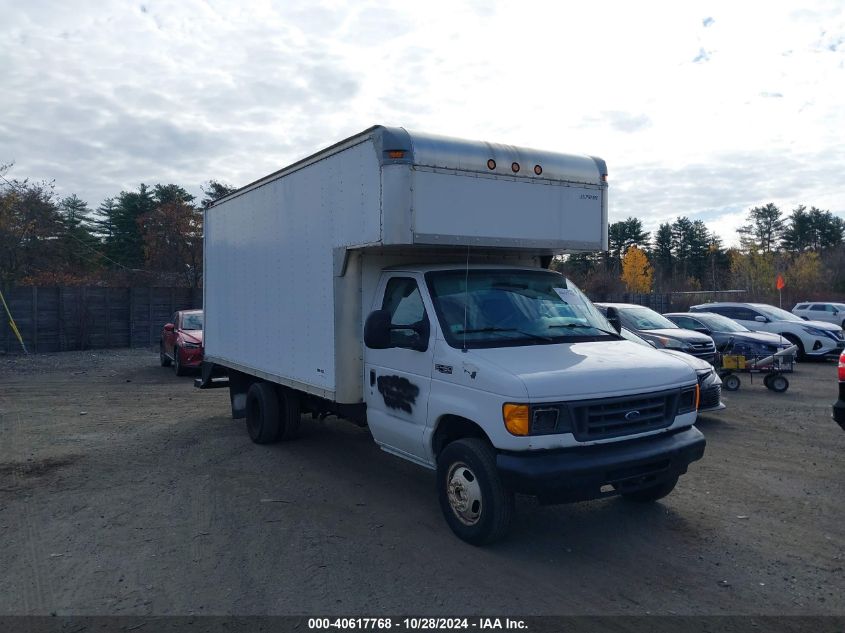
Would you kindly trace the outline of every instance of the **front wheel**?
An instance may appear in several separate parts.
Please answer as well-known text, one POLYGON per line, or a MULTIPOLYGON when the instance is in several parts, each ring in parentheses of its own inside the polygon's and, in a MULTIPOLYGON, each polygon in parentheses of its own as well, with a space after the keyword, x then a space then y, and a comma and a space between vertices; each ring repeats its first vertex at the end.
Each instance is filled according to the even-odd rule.
POLYGON ((797 346, 796 356, 796 360, 801 361, 807 361, 807 355, 804 346, 802 342, 797 336, 790 334, 781 334, 781 336, 792 344, 797 346))
POLYGON ((164 351, 164 346, 163 341, 160 345, 160 367, 168 367, 171 365, 171 361, 169 357, 167 357, 164 351))
POLYGON ((180 361, 180 355, 179 348, 174 345, 173 360, 174 371, 176 376, 182 376, 186 375, 187 371, 180 361))
POLYGON ((741 385, 741 381, 739 377, 733 374, 729 374, 723 378, 723 382, 722 385, 725 390, 730 391, 737 391, 741 385))
POLYGON ((476 438, 466 438, 451 443, 439 454, 437 462, 437 483, 440 506, 448 525, 457 536, 468 543, 479 545, 496 541, 504 536, 510 524, 514 506, 514 496, 502 483, 497 469, 494 450, 486 441, 476 438))
POLYGON ((627 493, 621 493, 623 498, 637 502, 646 503, 656 501, 666 496, 672 492, 679 479, 675 477, 658 484, 639 490, 627 493))

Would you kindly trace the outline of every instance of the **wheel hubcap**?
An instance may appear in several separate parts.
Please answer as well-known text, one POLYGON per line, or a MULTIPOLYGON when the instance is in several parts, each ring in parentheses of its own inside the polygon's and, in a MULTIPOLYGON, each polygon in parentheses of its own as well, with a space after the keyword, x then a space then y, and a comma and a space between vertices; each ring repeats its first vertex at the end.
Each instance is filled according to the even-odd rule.
POLYGON ((482 498, 480 486, 473 472, 466 464, 456 463, 450 468, 447 478, 447 493, 450 505, 457 518, 466 525, 473 525, 479 521, 482 509, 482 498))

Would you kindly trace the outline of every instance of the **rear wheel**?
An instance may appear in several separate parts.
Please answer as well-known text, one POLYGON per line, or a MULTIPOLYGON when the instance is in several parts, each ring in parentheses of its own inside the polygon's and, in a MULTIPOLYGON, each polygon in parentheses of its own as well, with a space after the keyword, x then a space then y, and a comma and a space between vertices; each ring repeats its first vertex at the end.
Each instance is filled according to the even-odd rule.
POLYGON ((640 490, 627 493, 622 493, 622 497, 630 500, 643 503, 656 501, 666 496, 672 492, 678 481, 678 476, 657 484, 640 490))
POLYGON ((769 389, 777 393, 781 393, 786 392, 789 386, 789 380, 784 376, 779 374, 768 376, 768 381, 766 385, 769 389))
POLYGON ((462 540, 475 545, 490 543, 503 537, 507 531, 513 514, 514 494, 503 486, 496 466, 494 449, 485 441, 477 438, 466 438, 448 444, 437 458, 437 483, 439 500, 444 517, 452 531, 462 540))
POLYGON ((300 427, 301 415, 300 405, 298 395, 296 391, 282 387, 276 387, 277 393, 279 412, 279 426, 277 440, 285 441, 293 439, 298 436, 300 427))
POLYGON ((257 382, 251 385, 247 393, 246 410, 246 427, 252 441, 258 444, 266 444, 275 442, 279 439, 280 429, 279 400, 273 383, 257 382))

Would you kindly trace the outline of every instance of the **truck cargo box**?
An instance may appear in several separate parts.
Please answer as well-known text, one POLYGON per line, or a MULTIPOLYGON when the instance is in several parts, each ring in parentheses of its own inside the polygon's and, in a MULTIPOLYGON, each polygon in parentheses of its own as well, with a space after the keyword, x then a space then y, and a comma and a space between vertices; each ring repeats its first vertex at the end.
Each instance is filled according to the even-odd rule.
POLYGON ((607 170, 601 159, 420 134, 401 129, 376 126, 257 181, 220 200, 205 212, 205 359, 337 402, 360 402, 362 374, 360 340, 364 313, 368 310, 369 278, 384 266, 410 262, 424 255, 426 261, 460 261, 478 248, 487 261, 525 262, 542 255, 607 249, 607 170))

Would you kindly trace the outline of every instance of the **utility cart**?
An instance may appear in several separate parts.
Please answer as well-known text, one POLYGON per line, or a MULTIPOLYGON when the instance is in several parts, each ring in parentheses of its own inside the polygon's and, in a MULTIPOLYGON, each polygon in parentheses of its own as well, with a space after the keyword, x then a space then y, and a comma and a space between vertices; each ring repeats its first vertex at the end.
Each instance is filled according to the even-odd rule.
POLYGON ((740 373, 749 373, 752 383, 755 374, 762 374, 764 386, 770 390, 779 393, 785 392, 789 387, 789 382, 785 374, 793 372, 795 355, 797 351, 797 346, 793 345, 774 354, 766 355, 747 354, 741 346, 735 346, 731 342, 717 360, 718 373, 722 380, 722 388, 728 391, 738 391, 741 385, 740 373))

